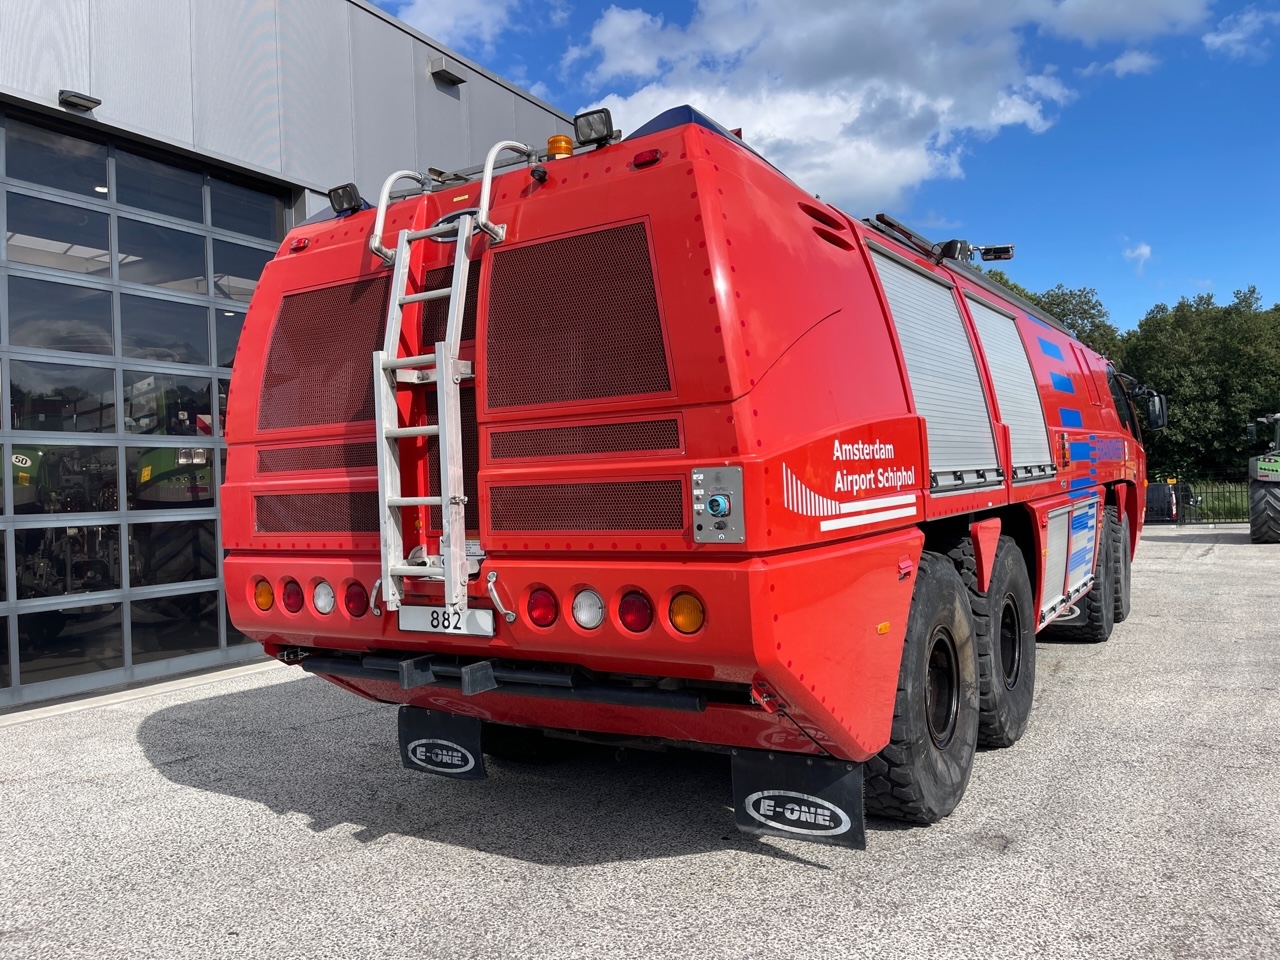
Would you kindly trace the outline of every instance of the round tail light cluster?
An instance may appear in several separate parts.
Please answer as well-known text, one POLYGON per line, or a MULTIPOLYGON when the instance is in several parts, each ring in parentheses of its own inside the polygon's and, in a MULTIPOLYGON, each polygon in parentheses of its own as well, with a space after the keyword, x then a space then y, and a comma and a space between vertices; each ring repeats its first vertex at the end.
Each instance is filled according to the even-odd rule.
POLYGON ((527 603, 528 619, 536 626, 546 628, 554 624, 558 615, 558 606, 554 593, 544 588, 538 588, 531 592, 527 603))
MULTIPOLYGON (((346 586, 343 596, 343 605, 347 614, 353 618, 363 617, 370 610, 370 594, 360 582, 351 582, 346 586)), ((312 587, 311 604, 316 613, 327 616, 337 608, 337 596, 335 588, 328 581, 320 580, 312 587)), ((301 613, 305 603, 305 591, 298 581, 288 577, 280 587, 280 605, 290 613, 301 613)), ((262 612, 270 611, 276 602, 275 592, 267 579, 260 579, 254 584, 253 603, 262 612)))
POLYGON ((623 626, 630 631, 638 633, 646 630, 651 626, 653 618, 653 609, 649 600, 644 594, 637 591, 633 591, 624 595, 619 603, 618 614, 619 619, 623 626))
POLYGON ((304 594, 301 586, 294 580, 286 580, 281 591, 281 603, 289 613, 299 613, 304 605, 304 594))

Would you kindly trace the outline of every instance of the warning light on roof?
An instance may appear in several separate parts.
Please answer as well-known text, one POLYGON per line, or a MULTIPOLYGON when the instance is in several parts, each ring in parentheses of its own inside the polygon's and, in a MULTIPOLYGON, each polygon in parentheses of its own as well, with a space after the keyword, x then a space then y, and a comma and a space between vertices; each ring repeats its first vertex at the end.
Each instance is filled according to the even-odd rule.
POLYGON ((548 137, 547 144, 547 150, 548 158, 553 160, 562 159, 572 156, 573 152, 573 140, 568 136, 563 134, 559 134, 548 137))

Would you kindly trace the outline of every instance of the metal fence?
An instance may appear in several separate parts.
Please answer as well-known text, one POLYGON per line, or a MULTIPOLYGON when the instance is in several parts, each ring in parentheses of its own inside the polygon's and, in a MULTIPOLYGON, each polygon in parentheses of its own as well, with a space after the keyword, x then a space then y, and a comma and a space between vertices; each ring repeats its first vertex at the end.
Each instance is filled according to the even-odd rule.
POLYGON ((1216 477, 1197 479, 1180 476, 1174 479, 1150 478, 1146 496, 1146 523, 1188 524, 1218 522, 1247 522, 1249 518, 1248 477, 1216 477))

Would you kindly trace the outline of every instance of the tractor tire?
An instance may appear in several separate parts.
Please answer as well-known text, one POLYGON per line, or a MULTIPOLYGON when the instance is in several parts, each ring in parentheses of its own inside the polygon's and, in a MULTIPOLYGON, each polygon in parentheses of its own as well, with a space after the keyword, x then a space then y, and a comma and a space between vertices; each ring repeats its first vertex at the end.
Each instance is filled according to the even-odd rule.
POLYGON ((979 712, 978 661, 973 617, 966 589, 950 560, 941 554, 924 553, 920 560, 906 629, 889 745, 864 765, 865 807, 867 814, 920 823, 934 823, 949 814, 961 800, 971 775, 977 740, 979 712))
POLYGON ((1131 576, 1130 529, 1128 515, 1119 520, 1119 509, 1115 506, 1105 507, 1111 527, 1112 568, 1116 575, 1116 581, 1114 591, 1114 623, 1121 623, 1129 616, 1131 605, 1131 576))
POLYGON ((1016 542, 1010 537, 1002 535, 999 539, 987 593, 978 591, 977 565, 971 537, 964 538, 948 553, 968 590, 975 628, 980 703, 979 714, 978 744, 987 747, 1008 747, 1021 738, 1029 721, 1034 693, 1036 652, 1034 599, 1025 560, 1016 542))
POLYGON ((1280 543, 1280 483, 1267 482, 1251 479, 1249 484, 1250 504, 1250 535, 1253 543, 1280 543))
POLYGON ((565 741, 547 737, 541 730, 486 722, 482 725, 482 753, 500 760, 533 765, 546 765, 564 761, 570 754, 572 745, 565 741))
POLYGON ((1045 630, 1052 638, 1079 643, 1100 643, 1108 640, 1113 630, 1115 619, 1115 573, 1111 545, 1112 539, 1112 516, 1109 510, 1104 510, 1099 547, 1096 553, 1093 588, 1076 603, 1082 614, 1070 624, 1052 624, 1045 630))

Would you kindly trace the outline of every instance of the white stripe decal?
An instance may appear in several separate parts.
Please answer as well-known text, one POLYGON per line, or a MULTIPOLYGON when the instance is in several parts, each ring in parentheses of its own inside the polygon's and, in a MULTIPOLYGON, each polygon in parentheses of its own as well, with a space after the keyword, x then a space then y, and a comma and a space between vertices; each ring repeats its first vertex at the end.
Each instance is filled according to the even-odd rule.
POLYGON ((906 495, 884 497, 866 500, 845 502, 840 504, 840 513, 849 513, 864 512, 870 510, 916 503, 916 494, 904 494, 906 495))
POLYGON ((824 532, 869 524, 894 519, 906 517, 914 517, 917 513, 917 509, 914 505, 908 508, 845 517, 820 521, 820 531, 824 532))

